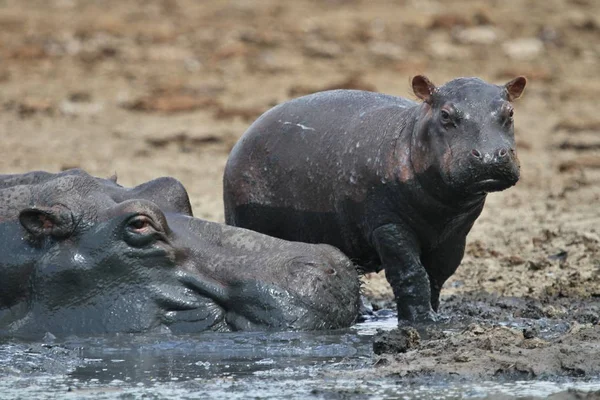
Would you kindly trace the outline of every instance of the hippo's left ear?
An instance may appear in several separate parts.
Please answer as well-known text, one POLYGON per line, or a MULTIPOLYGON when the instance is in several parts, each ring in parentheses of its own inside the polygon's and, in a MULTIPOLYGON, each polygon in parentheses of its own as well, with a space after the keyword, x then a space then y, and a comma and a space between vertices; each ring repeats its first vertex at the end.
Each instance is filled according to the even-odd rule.
POLYGON ((432 100, 432 96, 436 90, 436 86, 424 75, 418 75, 412 78, 412 85, 413 91, 418 98, 431 105, 432 100))
POLYGON ((32 235, 36 238, 48 237, 63 238, 67 237, 71 235, 75 226, 73 216, 70 210, 63 206, 55 206, 51 207, 35 207, 22 210, 19 215, 19 220, 22 226, 32 235))
POLYGON ((507 93, 508 101, 512 102, 517 99, 521 96, 525 88, 527 81, 524 76, 520 76, 516 78, 505 84, 505 86, 507 93))

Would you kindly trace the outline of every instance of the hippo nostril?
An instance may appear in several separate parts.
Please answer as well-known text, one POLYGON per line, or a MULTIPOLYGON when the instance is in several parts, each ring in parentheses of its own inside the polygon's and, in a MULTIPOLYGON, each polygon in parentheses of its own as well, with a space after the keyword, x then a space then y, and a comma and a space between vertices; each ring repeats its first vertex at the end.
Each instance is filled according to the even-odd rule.
POLYGON ((478 159, 482 159, 483 157, 482 155, 478 150, 474 149, 471 151, 471 155, 478 159))
POLYGON ((498 150, 497 155, 499 158, 503 158, 507 156, 508 154, 508 150, 505 148, 501 148, 503 149, 498 150))
POLYGON ((336 270, 330 267, 325 269, 325 273, 329 275, 336 275, 336 270))

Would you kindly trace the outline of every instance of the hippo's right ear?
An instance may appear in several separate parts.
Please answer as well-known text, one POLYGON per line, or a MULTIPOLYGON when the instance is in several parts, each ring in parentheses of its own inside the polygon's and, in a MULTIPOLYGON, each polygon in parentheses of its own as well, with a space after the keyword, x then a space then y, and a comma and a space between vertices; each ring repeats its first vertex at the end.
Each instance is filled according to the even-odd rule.
POLYGON ((512 102, 517 99, 521 96, 525 88, 527 81, 524 76, 520 76, 503 85, 506 87, 508 101, 512 102))
POLYGON ((431 104, 432 100, 432 96, 436 90, 436 86, 424 75, 418 75, 412 78, 412 87, 414 92, 416 96, 425 102, 431 104))
POLYGON ((66 207, 58 205, 51 207, 35 207, 22 210, 19 215, 19 220, 21 224, 30 234, 36 238, 48 237, 63 238, 70 236, 74 230, 75 224, 72 213, 66 207))

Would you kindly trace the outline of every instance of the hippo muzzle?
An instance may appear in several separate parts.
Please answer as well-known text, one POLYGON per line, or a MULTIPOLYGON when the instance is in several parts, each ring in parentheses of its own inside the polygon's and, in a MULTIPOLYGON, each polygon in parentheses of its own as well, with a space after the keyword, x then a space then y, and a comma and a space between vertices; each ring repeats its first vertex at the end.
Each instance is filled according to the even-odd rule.
POLYGON ((520 175, 520 168, 515 149, 507 146, 488 152, 483 152, 473 148, 469 154, 469 161, 472 167, 469 172, 469 176, 471 182, 468 186, 468 191, 474 194, 501 191, 513 186, 518 182, 520 175))

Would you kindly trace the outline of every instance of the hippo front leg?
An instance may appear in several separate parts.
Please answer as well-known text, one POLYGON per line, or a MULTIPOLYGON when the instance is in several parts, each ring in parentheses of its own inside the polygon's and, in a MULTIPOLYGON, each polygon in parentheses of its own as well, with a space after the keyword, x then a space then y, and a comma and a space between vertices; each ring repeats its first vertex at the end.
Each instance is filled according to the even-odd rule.
POLYGON ((439 307, 439 298, 442 286, 448 278, 454 274, 461 262, 464 255, 466 240, 466 234, 462 235, 456 235, 453 240, 449 240, 443 243, 438 247, 430 252, 427 256, 423 257, 423 263, 427 270, 429 275, 431 291, 431 303, 433 310, 437 312, 439 307))
POLYGON ((415 321, 435 321, 434 313, 431 306, 431 295, 430 282, 426 271, 420 260, 420 247, 414 235, 399 225, 389 224, 377 228, 373 233, 373 242, 386 274, 386 277, 392 288, 396 299, 399 320, 415 321))

